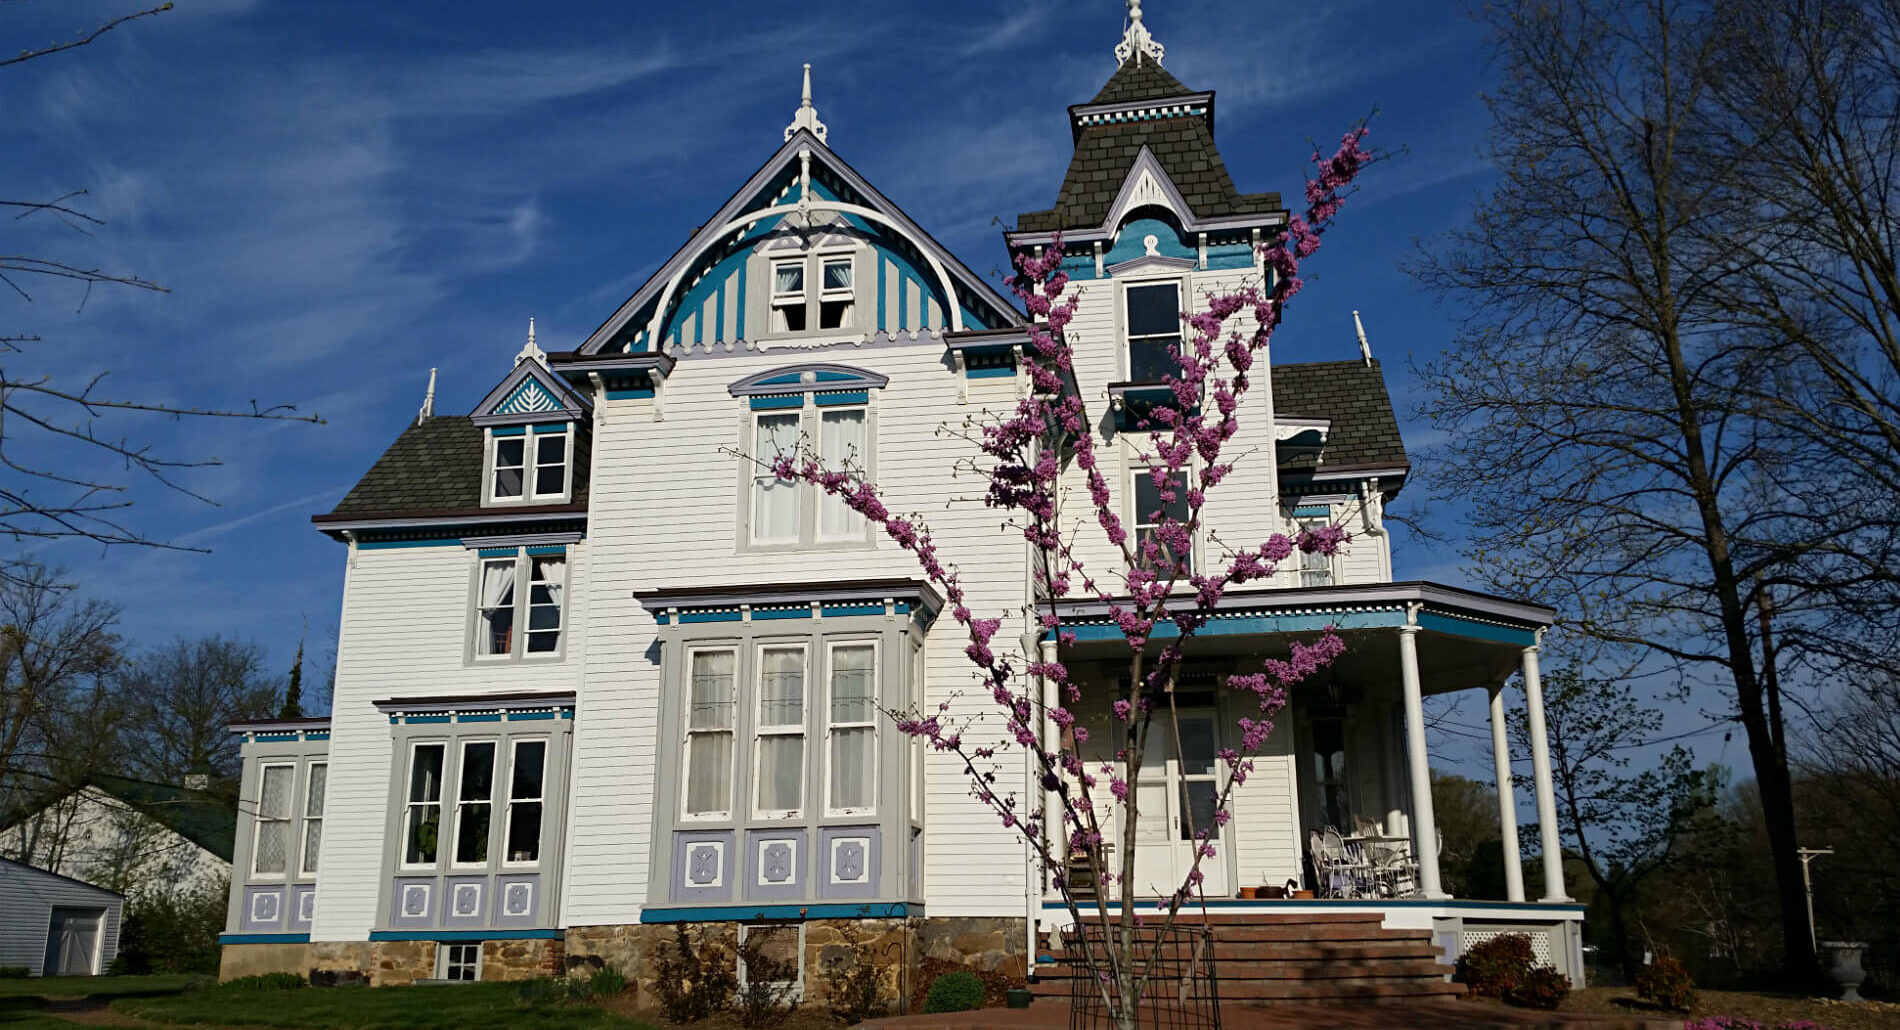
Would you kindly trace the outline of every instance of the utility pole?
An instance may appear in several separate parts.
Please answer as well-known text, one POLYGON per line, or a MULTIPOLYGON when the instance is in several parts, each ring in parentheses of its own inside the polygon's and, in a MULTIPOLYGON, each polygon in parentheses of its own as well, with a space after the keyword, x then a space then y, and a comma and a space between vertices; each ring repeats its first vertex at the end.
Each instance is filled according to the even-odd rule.
POLYGON ((1816 857, 1834 855, 1834 848, 1798 848, 1797 852, 1802 866, 1804 888, 1806 895, 1808 928, 1810 931, 1811 945, 1815 944, 1817 937, 1813 909, 1813 893, 1809 869, 1810 861, 1816 857))

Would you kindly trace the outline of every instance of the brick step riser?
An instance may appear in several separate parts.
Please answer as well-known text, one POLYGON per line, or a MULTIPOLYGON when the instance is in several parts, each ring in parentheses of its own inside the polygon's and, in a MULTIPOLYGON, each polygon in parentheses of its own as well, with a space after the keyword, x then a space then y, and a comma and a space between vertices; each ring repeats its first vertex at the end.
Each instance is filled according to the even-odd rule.
MULTIPOLYGON (((1253 944, 1225 945, 1216 943, 1212 952, 1217 962, 1236 961, 1266 961, 1315 963, 1423 959, 1435 959, 1442 956, 1442 948, 1428 944, 1389 944, 1341 945, 1316 944, 1270 945, 1253 944)), ((1042 952, 1059 963, 1076 961, 1077 957, 1067 952, 1042 952)))
MULTIPOLYGON (((1203 917, 1200 913, 1183 911, 1174 918, 1177 925, 1199 925, 1204 922, 1215 926, 1234 925, 1250 926, 1269 925, 1293 925, 1338 926, 1365 924, 1381 925, 1385 916, 1378 912, 1325 914, 1271 913, 1210 913, 1203 917)), ((1152 926, 1161 920, 1160 914, 1152 908, 1137 908, 1137 916, 1152 926)), ((1101 919, 1085 910, 1083 922, 1093 924, 1099 923, 1101 919)), ((1111 910, 1109 923, 1114 926, 1120 916, 1111 910)))
MULTIPOLYGON (((1395 978, 1442 977, 1452 971, 1450 967, 1428 959, 1361 964, 1240 961, 1217 962, 1215 973, 1219 980, 1319 980, 1365 978, 1395 978)), ((1057 974, 1039 972, 1039 976, 1048 979, 1066 979, 1074 974, 1066 970, 1057 974)))
MULTIPOLYGON (((1256 1003, 1318 1001, 1371 1004, 1412 1002, 1430 999, 1453 999, 1463 995, 1463 985, 1436 980, 1397 984, 1381 981, 1336 981, 1319 984, 1222 980, 1215 991, 1222 1003, 1256 1003)), ((1070 986, 1066 983, 1045 982, 1031 986, 1032 993, 1040 997, 1070 998, 1070 986)))

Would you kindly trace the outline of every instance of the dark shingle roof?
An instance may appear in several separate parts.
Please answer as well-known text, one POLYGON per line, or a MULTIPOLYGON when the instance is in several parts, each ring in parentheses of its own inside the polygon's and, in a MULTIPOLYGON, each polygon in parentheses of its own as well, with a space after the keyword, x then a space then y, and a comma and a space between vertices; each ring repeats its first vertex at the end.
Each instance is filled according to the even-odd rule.
POLYGON ((232 860, 237 816, 235 805, 209 793, 113 775, 95 774, 88 779, 92 785, 171 829, 205 850, 228 862, 232 860))
MULTIPOLYGON (((329 516, 389 516, 410 513, 478 510, 482 504, 483 431, 466 416, 435 416, 406 429, 334 509, 329 516)), ((573 507, 586 506, 589 439, 584 432, 575 440, 573 507)))
POLYGON ((1090 104, 1109 104, 1179 95, 1191 92, 1178 80, 1154 61, 1144 57, 1120 66, 1097 95, 1091 100, 1090 104))
POLYGON ((1331 425, 1317 465, 1326 469, 1381 466, 1409 466, 1398 424, 1379 364, 1375 358, 1369 366, 1360 360, 1281 364, 1272 365, 1271 382, 1277 414, 1330 419, 1331 425))

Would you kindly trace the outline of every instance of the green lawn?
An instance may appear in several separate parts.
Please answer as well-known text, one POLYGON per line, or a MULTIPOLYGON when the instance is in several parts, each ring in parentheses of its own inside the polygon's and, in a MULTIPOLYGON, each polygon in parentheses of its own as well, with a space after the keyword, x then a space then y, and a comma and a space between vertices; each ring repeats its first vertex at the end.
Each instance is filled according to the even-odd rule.
POLYGON ((26 979, 0 979, 0 1030, 72 1030, 78 1024, 50 1013, 48 1008, 70 1008, 86 1004, 101 1005, 112 999, 173 994, 184 989, 194 978, 182 975, 154 976, 30 978, 26 979))
POLYGON ((650 1027, 587 1004, 526 1006, 520 999, 518 985, 511 982, 411 987, 300 988, 289 990, 239 990, 211 987, 164 996, 123 998, 112 1005, 116 1011, 159 1022, 218 1027, 276 1027, 303 1030, 645 1030, 650 1027))

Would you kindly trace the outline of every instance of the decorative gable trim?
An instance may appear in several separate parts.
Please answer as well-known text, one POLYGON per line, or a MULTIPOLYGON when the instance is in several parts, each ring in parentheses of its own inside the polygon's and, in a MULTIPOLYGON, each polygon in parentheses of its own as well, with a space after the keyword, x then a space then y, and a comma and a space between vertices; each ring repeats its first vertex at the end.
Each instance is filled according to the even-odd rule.
POLYGON ((521 361, 477 406, 469 418, 473 424, 483 427, 562 421, 584 421, 588 414, 590 402, 537 360, 521 361))
POLYGON ((842 364, 810 363, 770 370, 745 377, 729 385, 728 392, 733 397, 814 393, 857 392, 885 387, 889 381, 887 376, 842 364))

